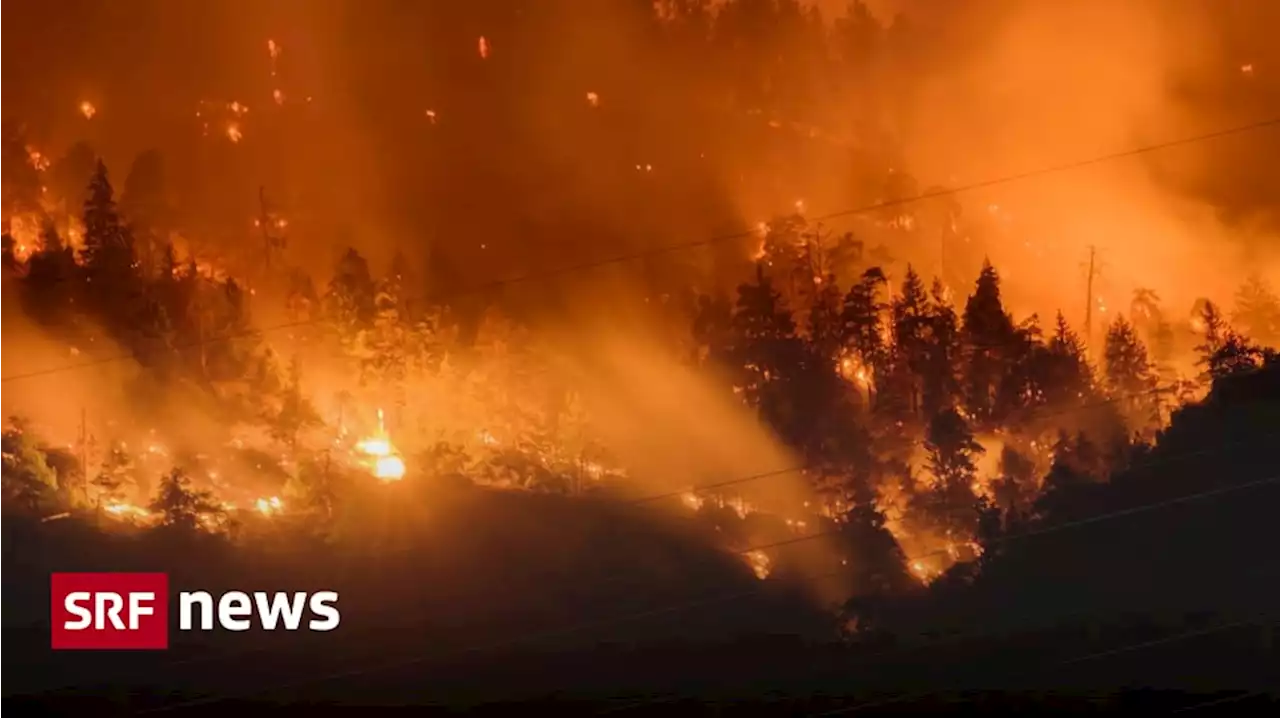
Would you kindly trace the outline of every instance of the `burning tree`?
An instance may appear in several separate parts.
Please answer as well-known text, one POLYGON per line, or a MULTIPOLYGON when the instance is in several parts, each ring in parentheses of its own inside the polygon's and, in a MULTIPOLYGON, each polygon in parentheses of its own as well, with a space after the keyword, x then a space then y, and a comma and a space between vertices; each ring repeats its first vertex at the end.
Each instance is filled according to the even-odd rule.
POLYGON ((209 528, 220 524, 226 519, 226 514, 220 503, 215 500, 211 491, 193 489, 190 479, 185 471, 179 468, 175 468, 161 479, 158 494, 151 504, 149 509, 159 515, 159 522, 163 526, 186 531, 193 531, 199 528, 209 528))

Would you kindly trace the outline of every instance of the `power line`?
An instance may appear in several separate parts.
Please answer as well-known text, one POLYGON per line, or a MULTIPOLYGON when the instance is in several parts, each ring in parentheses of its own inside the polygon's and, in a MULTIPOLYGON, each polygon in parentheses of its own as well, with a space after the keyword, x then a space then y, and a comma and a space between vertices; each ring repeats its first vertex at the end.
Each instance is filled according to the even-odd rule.
MULTIPOLYGON (((471 647, 458 653, 468 653, 509 647, 533 641, 574 634, 586 630, 632 622, 659 615, 676 613, 756 595, 768 581, 763 581, 752 588, 604 619, 581 623, 471 647)), ((1280 474, 1264 479, 1223 488, 1200 492, 1150 504, 1101 514, 1060 524, 1040 530, 1005 537, 1005 541, 1060 531, 1175 505, 1199 500, 1227 493, 1265 485, 1280 483, 1280 474)), ((419 656, 413 658, 388 662, 378 665, 368 665, 273 686, 265 690, 294 688, 315 683, 354 677, 382 671, 416 665, 442 656, 419 656)), ((158 713, 220 703, 232 699, 228 697, 205 697, 143 711, 140 713, 158 713)), ((811 581, 826 579, 842 574, 842 569, 804 577, 811 581)))
MULTIPOLYGON (((1194 144, 1280 125, 1280 117, 1212 132, 1135 148, 1062 164, 1048 166, 952 188, 929 191, 909 197, 883 201, 812 217, 812 221, 819 222, 874 212, 880 210, 1022 181, 1042 176, 1056 174, 1181 146, 1194 144)), ((516 284, 550 279, 600 268, 755 236, 758 231, 754 229, 717 235, 697 240, 581 263, 543 272, 533 272, 506 279, 496 280, 460 290, 429 294, 409 299, 413 301, 436 301, 481 293, 516 284)), ((267 333, 312 325, 322 320, 311 318, 178 345, 172 348, 178 350, 252 337, 267 333)), ((135 359, 135 355, 117 355, 70 365, 16 374, 0 378, 0 384, 135 359)))

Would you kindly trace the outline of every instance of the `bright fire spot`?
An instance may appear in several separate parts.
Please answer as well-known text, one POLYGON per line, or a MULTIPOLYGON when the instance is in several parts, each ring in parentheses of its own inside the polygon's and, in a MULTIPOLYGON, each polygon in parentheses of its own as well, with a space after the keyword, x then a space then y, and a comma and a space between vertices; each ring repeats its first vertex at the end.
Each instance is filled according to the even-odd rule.
POLYGON ((699 510, 702 506, 704 500, 694 492, 690 491, 683 493, 681 497, 682 503, 694 511, 699 510))
POLYGON ((233 122, 228 124, 226 131, 226 135, 232 143, 238 143, 241 139, 243 135, 238 123, 233 122))
POLYGON ((435 124, 437 119, 437 115, 435 111, 429 109, 424 112, 426 117, 430 122, 431 124, 435 124))
POLYGON ((406 467, 402 458, 398 456, 395 449, 385 431, 383 410, 379 409, 377 413, 378 417, 378 429, 375 435, 362 439, 356 443, 356 450, 372 459, 372 471, 375 477, 385 481, 394 481, 402 479, 406 472, 406 467))
POLYGON ((769 576, 771 567, 771 563, 769 557, 762 551, 757 550, 746 553, 746 556, 751 567, 757 578, 763 580, 769 576))
POLYGON ((265 516, 269 516, 277 514, 282 511, 282 502, 278 497, 273 496, 268 498, 260 498, 256 500, 255 507, 259 512, 265 516))
POLYGON ((387 480, 398 480, 403 478, 406 470, 405 464, 401 458, 397 456, 377 457, 375 464, 375 476, 380 479, 387 480))
POLYGON ((484 36, 481 36, 478 41, 478 48, 479 56, 483 59, 487 59, 489 55, 489 44, 487 40, 484 36))
POLYGON ((1241 72, 1246 75, 1252 75, 1254 72, 1254 67, 1252 63, 1248 63, 1241 66, 1241 72))
POLYGON ((274 102, 278 105, 283 105, 284 99, 283 92, 279 89, 274 89, 272 93, 273 98, 274 102))
POLYGON ((27 145, 26 150, 29 162, 32 167, 38 171, 42 171, 47 170, 50 165, 50 161, 39 150, 27 145))
POLYGON ((589 104, 593 107, 598 107, 599 103, 599 97, 597 93, 593 91, 587 92, 586 97, 589 104))
POLYGON ((234 114, 238 116, 247 113, 249 109, 248 107, 237 101, 233 101, 228 105, 228 109, 234 114))
POLYGON ((797 199, 794 203, 795 208, 798 213, 802 214, 805 212, 806 204, 803 199, 797 199))
POLYGON ((151 512, 134 504, 122 503, 111 503, 103 506, 103 511, 114 517, 122 519, 145 519, 150 518, 151 512))
POLYGON ((270 57, 274 60, 279 57, 280 47, 273 39, 267 39, 267 46, 270 57))
POLYGON ((79 110, 86 119, 91 119, 96 113, 96 107, 91 103, 87 101, 82 101, 79 105, 79 110))

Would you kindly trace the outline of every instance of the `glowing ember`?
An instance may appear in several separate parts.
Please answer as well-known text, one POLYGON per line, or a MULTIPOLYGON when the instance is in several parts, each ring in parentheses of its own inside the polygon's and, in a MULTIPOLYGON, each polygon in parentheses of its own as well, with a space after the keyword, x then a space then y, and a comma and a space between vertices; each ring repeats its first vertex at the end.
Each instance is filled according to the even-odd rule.
POLYGON ((274 102, 278 105, 283 105, 284 101, 284 97, 283 92, 279 89, 274 89, 272 93, 273 98, 274 102))
POLYGON ((267 39, 267 46, 269 54, 272 60, 277 59, 280 53, 280 46, 272 39, 267 39))
POLYGON ((79 105, 79 110, 86 119, 91 119, 96 113, 96 109, 94 105, 87 101, 82 101, 79 105))
POLYGON ((429 109, 424 112, 426 117, 430 122, 431 124, 435 124, 437 119, 437 115, 435 111, 429 109))
POLYGON ((489 55, 489 44, 487 40, 484 36, 481 36, 478 41, 478 52, 481 59, 487 59, 489 55))
POLYGON ((768 578, 771 568, 771 562, 768 556, 762 551, 756 550, 746 554, 748 562, 757 578, 761 580, 768 578))
POLYGON ((271 516, 282 512, 282 502, 278 497, 273 496, 268 498, 260 498, 256 500, 255 507, 259 512, 265 516, 271 516))
POLYGON ((232 143, 238 143, 242 137, 242 132, 238 123, 233 122, 228 124, 226 131, 226 135, 232 143))
POLYGON ((586 96, 588 103, 593 107, 598 107, 599 103, 599 97, 597 93, 592 91, 587 93, 586 96))

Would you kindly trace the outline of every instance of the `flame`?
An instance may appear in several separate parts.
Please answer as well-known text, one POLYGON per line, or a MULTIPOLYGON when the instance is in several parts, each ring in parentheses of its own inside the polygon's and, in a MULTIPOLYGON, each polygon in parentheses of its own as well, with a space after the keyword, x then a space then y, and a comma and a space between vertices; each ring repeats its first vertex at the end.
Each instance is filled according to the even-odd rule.
POLYGON ((232 143, 238 143, 241 139, 243 135, 239 124, 235 122, 232 122, 227 125, 226 131, 226 135, 232 143))
POLYGON ((270 57, 273 61, 277 59, 280 53, 280 46, 272 39, 267 39, 267 46, 270 57))
POLYGON ((249 111, 249 108, 245 105, 237 101, 229 102, 228 108, 232 113, 238 116, 245 114, 249 111))
POLYGON ((763 551, 757 550, 746 553, 746 557, 750 566, 758 579, 763 580, 769 577, 771 566, 771 562, 769 558, 763 551))
POLYGON ((90 101, 82 101, 79 105, 79 112, 87 119, 92 119, 97 111, 95 106, 90 101))
POLYGON ((125 520, 145 520, 151 518, 152 514, 149 510, 132 504, 121 502, 113 502, 103 506, 103 511, 113 517, 125 520))
POLYGON ((32 167, 38 171, 46 171, 50 165, 50 160, 38 150, 31 146, 27 146, 26 150, 29 162, 32 167))
POLYGON ((280 513, 283 508, 281 500, 275 496, 267 498, 260 498, 256 500, 255 507, 259 512, 265 516, 272 516, 280 513))
POLYGON ((489 44, 487 40, 484 36, 480 36, 478 42, 478 52, 481 59, 487 59, 489 55, 489 44))
POLYGON ((429 122, 434 125, 437 119, 437 113, 433 110, 429 109, 425 111, 425 115, 429 122))
POLYGON ((357 451, 372 459, 372 473, 376 478, 386 481, 396 481, 402 479, 406 472, 406 467, 404 461, 397 453, 385 431, 383 410, 379 409, 377 413, 378 419, 378 428, 376 434, 357 441, 356 446, 357 451))
POLYGON ((283 105, 284 101, 284 96, 282 91, 278 88, 273 90, 272 95, 274 102, 278 105, 283 105))
POLYGON ((595 91, 591 91, 586 93, 586 97, 589 104, 593 107, 598 107, 599 103, 599 96, 595 91))

